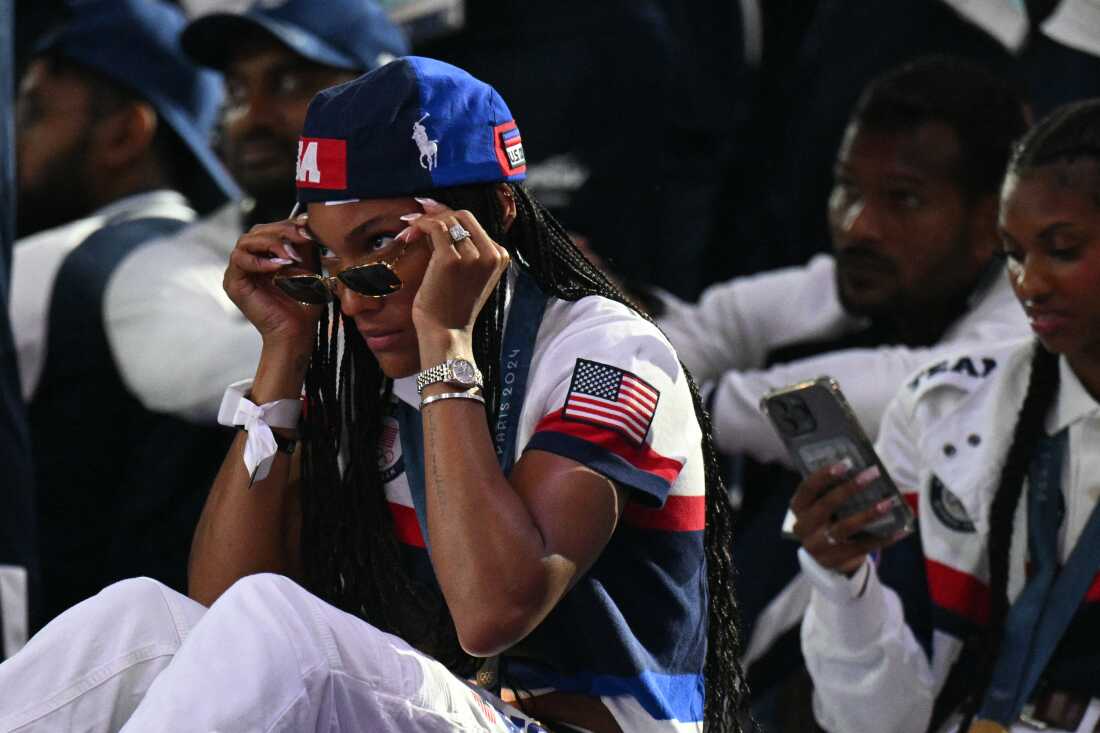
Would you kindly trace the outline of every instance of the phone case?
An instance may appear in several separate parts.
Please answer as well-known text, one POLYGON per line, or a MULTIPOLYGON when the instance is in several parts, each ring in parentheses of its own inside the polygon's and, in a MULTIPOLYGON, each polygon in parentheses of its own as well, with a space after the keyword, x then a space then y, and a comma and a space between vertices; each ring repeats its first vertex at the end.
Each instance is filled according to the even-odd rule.
POLYGON ((850 465, 852 475, 870 466, 877 465, 881 475, 863 491, 847 500, 836 512, 836 518, 841 519, 866 509, 885 498, 897 497, 896 505, 889 513, 865 526, 866 533, 883 538, 891 538, 901 531, 912 531, 914 518, 912 512, 883 466, 836 381, 828 376, 768 392, 761 401, 761 409, 771 422, 785 445, 797 470, 804 476, 824 467, 844 462, 850 465))

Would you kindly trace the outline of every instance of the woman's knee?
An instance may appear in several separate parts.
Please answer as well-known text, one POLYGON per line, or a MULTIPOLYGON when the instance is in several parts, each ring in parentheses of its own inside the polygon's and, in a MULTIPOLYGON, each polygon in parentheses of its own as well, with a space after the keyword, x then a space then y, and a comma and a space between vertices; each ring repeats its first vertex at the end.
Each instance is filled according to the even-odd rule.
POLYGON ((301 599, 310 595, 304 588, 285 576, 273 573, 259 573, 240 578, 222 593, 211 607, 212 610, 226 611, 230 609, 245 614, 255 614, 266 615, 266 611, 272 607, 301 605, 301 599))
POLYGON ((161 619, 174 625, 171 606, 193 603, 189 599, 156 580, 144 576, 120 581, 107 586, 97 594, 74 606, 53 621, 75 622, 85 625, 108 624, 117 628, 126 626, 133 621, 149 622, 155 619, 161 619))
POLYGON ((286 576, 264 573, 247 576, 237 581, 218 597, 196 631, 197 636, 203 639, 202 646, 219 647, 232 646, 247 653, 250 658, 282 659, 284 663, 301 663, 313 668, 332 666, 331 636, 318 620, 316 606, 321 602, 286 576))
POLYGON ((205 610, 202 606, 162 584, 149 578, 134 578, 114 583, 93 596, 72 607, 50 622, 31 639, 23 651, 32 656, 48 656, 62 651, 74 659, 88 654, 111 659, 130 654, 136 647, 149 648, 159 654, 171 654, 176 650, 192 626, 200 619, 205 610))
POLYGON ((285 626, 289 624, 296 626, 302 621, 312 617, 309 605, 313 602, 310 593, 286 576, 270 573, 259 573, 241 578, 222 593, 210 608, 209 617, 203 621, 205 625, 228 624, 238 628, 243 633, 268 629, 274 624, 285 626))

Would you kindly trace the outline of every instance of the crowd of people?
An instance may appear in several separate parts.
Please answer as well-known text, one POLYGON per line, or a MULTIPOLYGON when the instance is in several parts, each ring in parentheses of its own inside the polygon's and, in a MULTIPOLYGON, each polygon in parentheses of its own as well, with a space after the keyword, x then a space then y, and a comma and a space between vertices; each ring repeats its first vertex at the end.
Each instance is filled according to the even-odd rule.
POLYGON ((798 9, 745 1, 719 11, 701 0, 509 9, 469 0, 464 30, 416 44, 371 0, 261 0, 190 16, 168 0, 90 0, 72 6, 28 47, 15 99, 16 224, 7 310, 16 357, 7 375, 22 393, 33 473, 12 489, 27 524, 0 537, 0 731, 744 731, 1089 733, 1100 729, 1100 492, 1100 124, 1100 11, 1084 0, 978 5, 947 0, 893 6, 820 0, 798 9), (835 379, 880 461, 860 471, 844 460, 803 475, 759 405, 766 393, 823 376, 835 379), (647 65, 593 44, 613 21, 647 65), (882 34, 849 64, 836 43, 875 23, 882 34), (910 529, 883 537, 872 527, 905 503, 916 518, 910 529), (881 486, 884 472, 900 492, 850 512, 849 502, 881 486), (766 95, 811 77, 814 93, 780 101, 766 95), (585 85, 598 61, 610 88, 604 96, 585 85), (669 63, 706 72, 677 85, 669 63), (637 71, 652 68, 652 97, 637 71))

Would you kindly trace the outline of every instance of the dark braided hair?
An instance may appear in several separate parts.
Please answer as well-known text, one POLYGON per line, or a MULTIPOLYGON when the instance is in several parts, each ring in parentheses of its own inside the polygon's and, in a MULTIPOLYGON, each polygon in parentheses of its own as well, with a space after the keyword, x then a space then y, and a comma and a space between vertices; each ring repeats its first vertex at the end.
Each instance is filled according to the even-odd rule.
MULTIPOLYGON (((937 704, 933 725, 958 706, 963 716, 962 730, 966 730, 977 713, 992 678, 993 670, 1001 645, 1004 623, 1010 606, 1007 591, 1014 518, 1031 461, 1044 432, 1045 418, 1054 403, 1059 387, 1058 357, 1036 342, 1034 350, 1028 387, 990 512, 990 530, 987 544, 990 584, 990 612, 988 624, 982 632, 967 639, 937 704), (976 674, 964 674, 965 661, 973 656, 978 660, 976 674)), ((1008 174, 1023 175, 1042 167, 1067 165, 1084 158, 1100 161, 1100 99, 1059 107, 1031 130, 1015 147, 1008 168, 1008 174)), ((1095 201, 1098 192, 1089 191, 1095 201)))
POLYGON ((955 170, 959 185, 970 196, 996 195, 1009 158, 1013 142, 1026 132, 1028 125, 1027 113, 1019 95, 1005 80, 976 63, 952 56, 934 55, 921 58, 886 72, 872 81, 861 95, 851 117, 863 128, 886 132, 911 131, 928 122, 940 122, 952 129, 958 140, 958 157, 955 170))
POLYGON ((974 654, 978 661, 976 673, 966 681, 967 691, 962 690, 961 680, 950 686, 960 688, 952 693, 960 699, 964 721, 959 730, 967 730, 982 701, 985 692, 992 679, 993 669, 1001 645, 1004 623, 1010 605, 1007 594, 1011 548, 1015 514, 1033 456, 1044 433, 1045 418, 1054 402, 1059 386, 1058 357, 1035 342, 1027 392, 1016 425, 1012 441, 1002 471, 999 485, 991 506, 987 547, 989 567, 990 605, 989 620, 983 632, 971 636, 964 644, 959 660, 965 660, 974 654))
MULTIPOLYGON (((410 577, 402 562, 373 445, 377 445, 393 388, 357 330, 340 316, 337 303, 321 318, 306 381, 308 406, 302 468, 302 554, 307 588, 338 607, 400 637, 441 662, 458 675, 470 675, 479 663, 460 648, 452 619, 440 592, 410 577), (340 357, 341 332, 345 346, 340 357)), ((691 376, 687 377, 703 439, 706 482, 706 527, 704 535, 709 594, 705 725, 710 732, 739 731, 749 696, 740 662, 739 613, 734 599, 731 514, 710 435, 710 424, 691 376)), ((471 210, 491 238, 502 244, 547 295, 570 301, 597 294, 637 310, 622 292, 576 248, 561 225, 519 184, 504 184, 516 205, 516 219, 506 231, 496 185, 461 186, 426 193, 452 208, 471 210)), ((504 316, 504 278, 480 312, 474 331, 475 360, 484 377, 488 425, 491 430, 500 406, 499 364, 504 316)))

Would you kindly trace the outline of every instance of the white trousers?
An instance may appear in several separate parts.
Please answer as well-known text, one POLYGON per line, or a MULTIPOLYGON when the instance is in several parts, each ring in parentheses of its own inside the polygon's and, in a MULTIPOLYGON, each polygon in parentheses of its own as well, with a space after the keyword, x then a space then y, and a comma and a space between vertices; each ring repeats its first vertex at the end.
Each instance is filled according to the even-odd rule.
POLYGON ((464 683, 439 664, 399 639, 329 605, 283 576, 264 574, 243 578, 226 591, 209 609, 149 578, 118 582, 59 616, 29 641, 22 651, 0 666, 0 732, 126 732, 244 733, 277 731, 438 732, 468 731, 509 733, 544 730, 497 699, 464 683))

